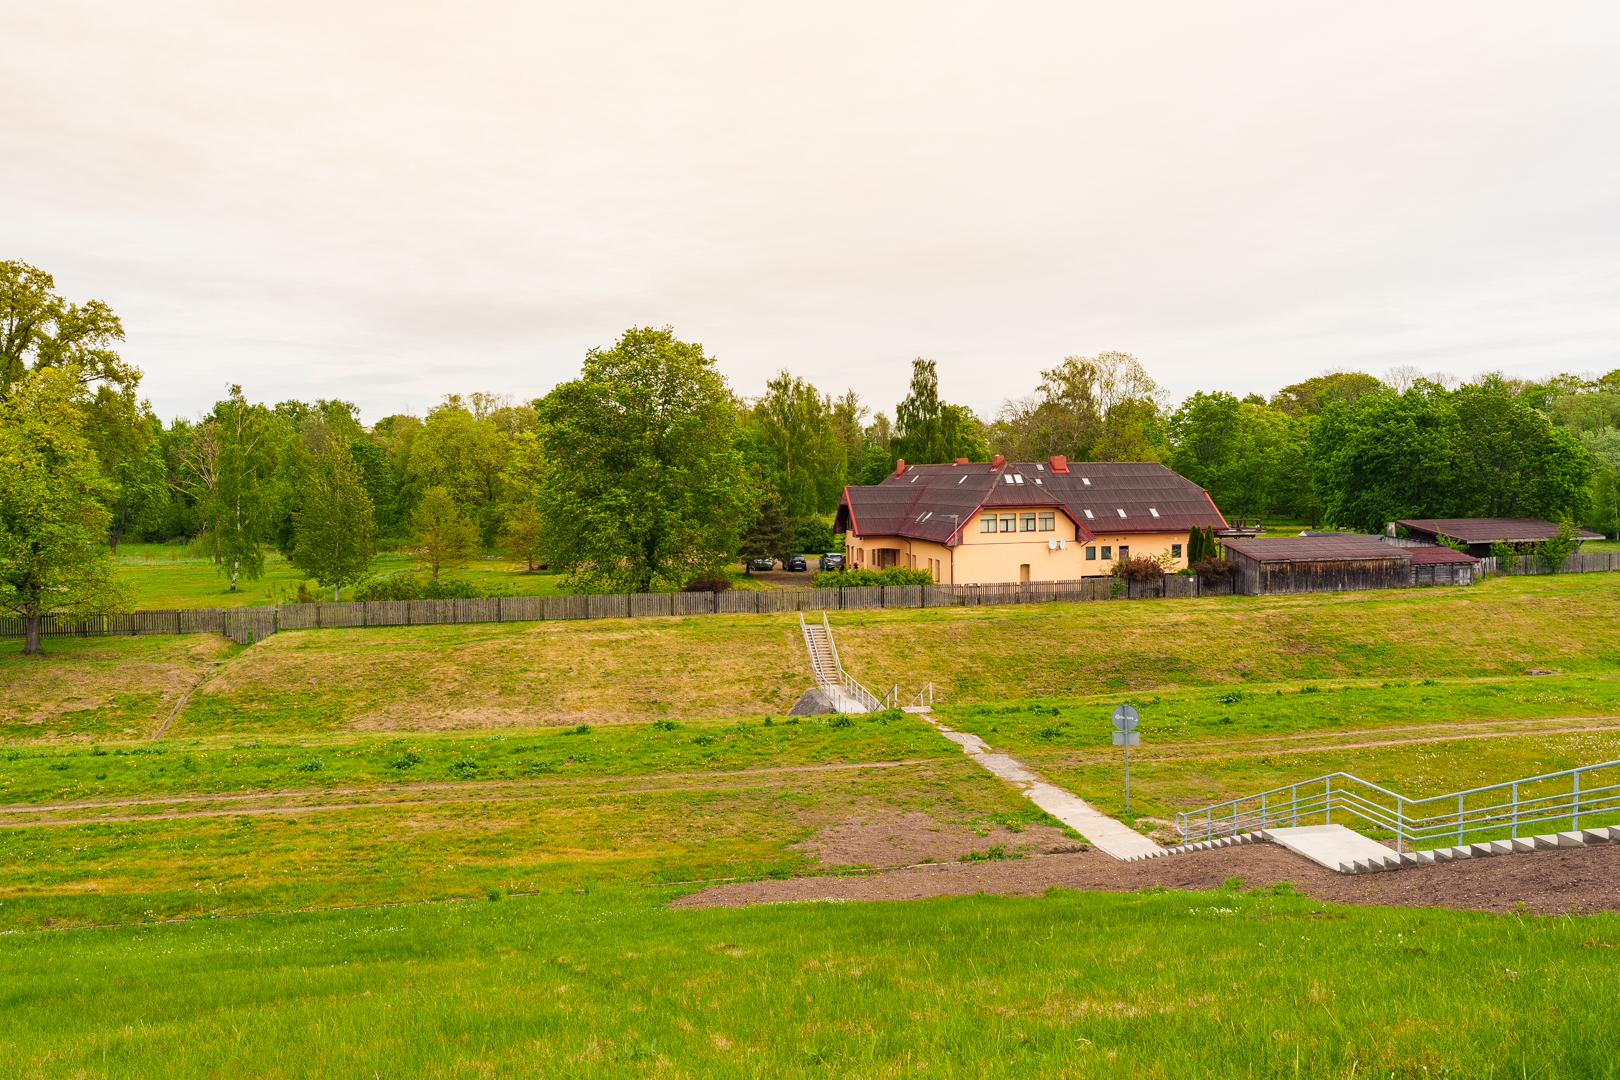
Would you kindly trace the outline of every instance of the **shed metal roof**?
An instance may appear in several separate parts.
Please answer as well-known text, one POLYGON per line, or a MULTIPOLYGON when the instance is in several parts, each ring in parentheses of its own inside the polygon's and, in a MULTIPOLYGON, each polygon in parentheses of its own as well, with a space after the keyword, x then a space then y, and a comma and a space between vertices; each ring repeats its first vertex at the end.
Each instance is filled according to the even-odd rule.
MULTIPOLYGON (((1469 544, 1483 544, 1495 542, 1540 542, 1556 537, 1559 529, 1558 524, 1537 519, 1509 518, 1462 518, 1458 519, 1407 519, 1394 522, 1412 531, 1434 535, 1441 534, 1469 544)), ((1603 539, 1602 534, 1582 528, 1579 535, 1582 540, 1603 539)))
POLYGON ((1225 548, 1261 562, 1283 562, 1409 559, 1409 552, 1417 549, 1393 547, 1372 536, 1320 536, 1267 539, 1231 539, 1222 541, 1225 548))
POLYGON ((1424 564, 1477 563, 1481 561, 1472 556, 1441 545, 1428 545, 1417 547, 1399 549, 1405 552, 1414 564, 1424 564))

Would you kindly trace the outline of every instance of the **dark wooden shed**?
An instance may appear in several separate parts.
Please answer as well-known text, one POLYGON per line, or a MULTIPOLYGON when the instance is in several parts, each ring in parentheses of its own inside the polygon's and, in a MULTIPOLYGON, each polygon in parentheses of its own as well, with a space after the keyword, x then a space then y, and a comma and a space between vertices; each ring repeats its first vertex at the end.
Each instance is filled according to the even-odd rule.
POLYGON ((1267 539, 1226 540, 1223 544, 1227 560, 1235 565, 1234 592, 1250 595, 1342 591, 1410 587, 1412 580, 1410 558, 1406 551, 1369 536, 1320 536, 1267 539))

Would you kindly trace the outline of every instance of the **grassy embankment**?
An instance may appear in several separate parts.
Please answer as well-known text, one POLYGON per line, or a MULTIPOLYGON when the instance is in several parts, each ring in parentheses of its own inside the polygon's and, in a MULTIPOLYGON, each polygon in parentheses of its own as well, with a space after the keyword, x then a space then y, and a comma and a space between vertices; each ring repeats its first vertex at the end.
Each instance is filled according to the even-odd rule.
POLYGON ((660 908, 667 890, 604 890, 501 901, 0 937, 8 1006, 0 1012, 0 1077, 94 1077, 567 1075, 1124 1077, 1295 1076, 1617 1076, 1620 1048, 1609 1013, 1620 918, 1532 919, 1439 911, 1333 908, 1278 889, 1259 893, 1050 894, 1041 898, 962 897, 921 902, 675 911, 660 908))
MULTIPOLYGON (((86 922, 152 912, 233 912, 484 893, 491 886, 663 881, 787 872, 808 865, 791 845, 845 819, 914 811, 959 824, 1028 815, 1028 806, 914 719, 766 726, 807 683, 795 617, 783 615, 306 631, 280 634, 245 650, 211 637, 53 640, 41 659, 2 653, 0 790, 9 804, 113 803, 4 817, 31 826, 4 832, 2 923, 86 922), (902 759, 923 764, 883 769, 821 768, 902 759), (156 746, 143 742, 196 686, 156 746), (558 729, 591 722, 589 735, 558 729)), ((1105 809, 1118 809, 1118 762, 1105 741, 1107 708, 1126 697, 1143 707, 1145 742, 1136 759, 1136 810, 1157 816, 1341 767, 1417 794, 1612 757, 1617 698, 1615 604, 1620 576, 1500 579, 1472 589, 1314 597, 843 613, 836 622, 845 662, 870 683, 933 678, 947 719, 984 734, 1105 809), (1528 665, 1561 668, 1561 676, 1524 677, 1528 665)))

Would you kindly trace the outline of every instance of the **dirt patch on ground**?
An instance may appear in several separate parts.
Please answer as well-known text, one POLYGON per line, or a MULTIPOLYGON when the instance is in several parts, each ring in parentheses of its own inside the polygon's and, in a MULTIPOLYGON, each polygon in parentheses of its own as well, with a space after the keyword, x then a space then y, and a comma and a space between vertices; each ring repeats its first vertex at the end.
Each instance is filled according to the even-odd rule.
POLYGON ((1540 914, 1579 913, 1620 910, 1620 846, 1614 845, 1537 852, 1353 876, 1336 874, 1274 844, 1255 844, 1125 864, 1097 851, 1052 855, 1004 862, 946 863, 859 875, 721 884, 678 899, 673 907, 704 907, 821 900, 898 900, 970 894, 1038 895, 1051 887, 1118 892, 1160 887, 1201 891, 1217 887, 1230 877, 1239 877, 1245 887, 1266 887, 1285 880, 1304 893, 1332 902, 1367 905, 1434 907, 1500 912, 1524 908, 1540 914))
POLYGON ((999 824, 980 832, 963 825, 941 823, 925 812, 897 814, 877 814, 829 827, 808 841, 792 846, 816 857, 823 866, 891 866, 912 863, 954 861, 973 852, 986 853, 998 848, 1000 853, 1023 856, 1076 850, 1081 846, 1056 828, 1033 823, 1017 833, 999 824))

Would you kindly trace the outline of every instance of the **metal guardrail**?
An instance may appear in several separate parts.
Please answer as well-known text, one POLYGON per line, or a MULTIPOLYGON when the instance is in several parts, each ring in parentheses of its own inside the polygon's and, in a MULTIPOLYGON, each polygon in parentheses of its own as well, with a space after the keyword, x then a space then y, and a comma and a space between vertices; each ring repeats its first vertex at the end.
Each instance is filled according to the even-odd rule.
POLYGON ((1620 759, 1424 798, 1405 796, 1341 771, 1176 815, 1178 831, 1185 840, 1196 841, 1303 824, 1333 823, 1335 813, 1394 834, 1397 851, 1465 843, 1466 836, 1489 840, 1477 834, 1506 832, 1515 839, 1523 832, 1557 832, 1565 821, 1570 829, 1620 822, 1620 759))

